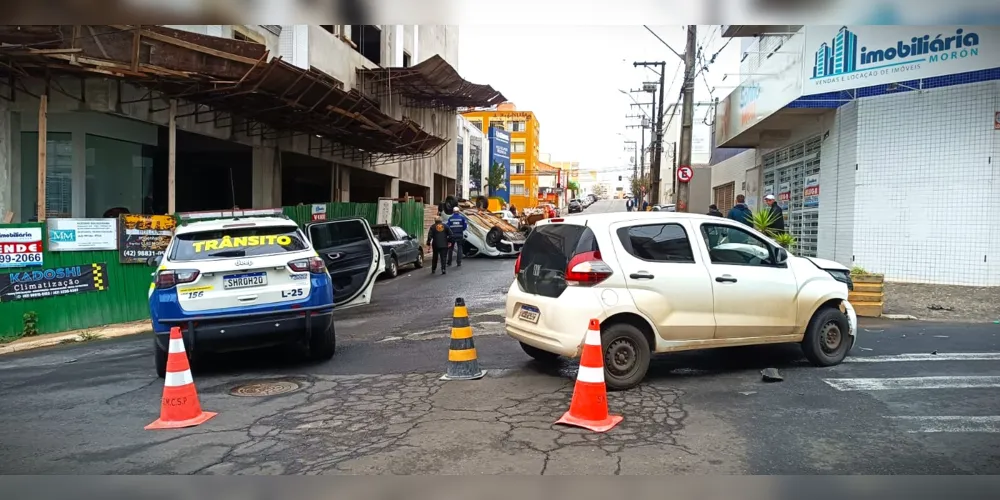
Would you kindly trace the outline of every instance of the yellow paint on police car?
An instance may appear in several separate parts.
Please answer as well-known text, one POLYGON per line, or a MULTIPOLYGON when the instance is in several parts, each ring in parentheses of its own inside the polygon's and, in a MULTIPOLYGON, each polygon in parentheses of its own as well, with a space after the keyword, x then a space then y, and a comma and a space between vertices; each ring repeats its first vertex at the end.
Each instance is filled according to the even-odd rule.
POLYGON ((196 241, 192 243, 193 248, 196 253, 207 251, 214 251, 226 249, 252 247, 269 245, 290 246, 292 243, 292 237, 285 235, 267 235, 263 236, 233 237, 225 236, 219 239, 200 241, 196 241))
POLYGON ((204 285, 202 286, 183 288, 178 289, 178 293, 189 293, 203 291, 209 291, 213 290, 213 285, 204 285))

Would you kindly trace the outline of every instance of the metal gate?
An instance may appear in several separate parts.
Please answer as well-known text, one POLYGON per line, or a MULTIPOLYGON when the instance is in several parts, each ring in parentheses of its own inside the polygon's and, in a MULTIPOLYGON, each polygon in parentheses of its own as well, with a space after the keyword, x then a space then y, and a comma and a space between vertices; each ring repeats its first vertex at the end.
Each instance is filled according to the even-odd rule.
POLYGON ((818 185, 820 170, 820 156, 821 138, 817 136, 767 154, 762 158, 764 194, 774 194, 783 209, 786 229, 797 239, 796 255, 817 257, 818 215, 818 199, 812 197, 807 200, 803 193, 806 186, 818 185))

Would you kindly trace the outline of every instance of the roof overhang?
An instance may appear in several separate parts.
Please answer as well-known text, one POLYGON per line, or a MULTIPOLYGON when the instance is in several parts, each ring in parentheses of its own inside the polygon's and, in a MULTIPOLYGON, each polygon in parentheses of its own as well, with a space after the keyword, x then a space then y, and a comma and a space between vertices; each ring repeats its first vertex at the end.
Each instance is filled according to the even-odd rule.
POLYGON ((376 96, 381 97, 394 92, 406 97, 410 106, 436 108, 470 108, 493 107, 507 100, 503 95, 488 85, 468 82, 446 61, 437 54, 412 67, 372 68, 361 68, 357 70, 359 87, 376 96))
POLYGON ((722 25, 722 36, 731 38, 748 37, 752 37, 766 35, 793 34, 797 32, 801 29, 802 25, 722 25))

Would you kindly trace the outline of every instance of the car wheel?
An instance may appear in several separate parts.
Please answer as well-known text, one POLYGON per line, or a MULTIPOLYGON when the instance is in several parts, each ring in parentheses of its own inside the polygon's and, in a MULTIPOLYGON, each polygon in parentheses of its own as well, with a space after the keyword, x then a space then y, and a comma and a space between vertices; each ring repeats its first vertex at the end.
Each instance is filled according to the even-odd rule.
POLYGON ((398 261, 396 256, 392 256, 389 261, 389 265, 388 267, 387 274, 389 278, 394 278, 398 276, 398 261))
POLYGON ((558 360, 560 355, 549 352, 530 345, 523 342, 519 342, 521 347, 524 352, 537 361, 546 365, 554 365, 558 360))
POLYGON ((419 269, 423 267, 424 256, 423 251, 422 249, 418 249, 418 251, 414 264, 415 269, 419 269))
POLYGON ((309 352, 310 358, 320 361, 325 361, 330 359, 334 356, 336 348, 335 329, 334 324, 332 323, 326 330, 318 332, 313 332, 310 337, 309 344, 309 352))
POLYGON ((168 353, 167 351, 160 348, 154 338, 154 357, 156 373, 159 378, 165 378, 168 353))
POLYGON ((651 354, 649 343, 639 329, 632 325, 625 323, 613 324, 602 330, 602 345, 604 352, 605 383, 609 390, 616 391, 631 389, 640 383, 644 378, 649 366, 651 354))
POLYGON ((813 365, 823 367, 840 364, 846 356, 852 344, 849 332, 849 321, 846 315, 836 308, 827 307, 818 311, 811 320, 801 345, 804 355, 813 365))
POLYGON ((492 248, 496 248, 500 243, 504 235, 502 230, 498 227, 493 227, 487 232, 485 240, 486 245, 492 248))

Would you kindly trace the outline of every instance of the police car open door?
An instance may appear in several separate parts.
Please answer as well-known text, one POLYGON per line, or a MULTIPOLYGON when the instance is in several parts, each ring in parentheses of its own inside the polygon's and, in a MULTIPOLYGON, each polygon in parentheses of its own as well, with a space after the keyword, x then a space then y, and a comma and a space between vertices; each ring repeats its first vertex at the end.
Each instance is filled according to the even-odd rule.
POLYGON ((305 232, 313 247, 326 264, 334 289, 334 303, 337 308, 351 307, 370 303, 372 291, 377 277, 384 269, 384 255, 378 242, 366 218, 352 217, 327 221, 310 223, 305 226, 305 232))

